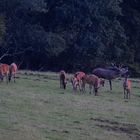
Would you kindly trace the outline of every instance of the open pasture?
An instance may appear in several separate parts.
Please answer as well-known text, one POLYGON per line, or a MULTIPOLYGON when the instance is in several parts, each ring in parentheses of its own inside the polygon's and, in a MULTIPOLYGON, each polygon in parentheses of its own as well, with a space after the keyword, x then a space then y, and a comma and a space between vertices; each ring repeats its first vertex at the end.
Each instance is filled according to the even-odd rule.
POLYGON ((79 92, 73 94, 71 83, 67 83, 67 89, 63 90, 59 88, 59 82, 57 73, 45 72, 20 71, 17 75, 16 83, 12 82, 8 84, 5 82, 0 83, 0 140, 140 140, 140 82, 136 79, 132 79, 132 95, 130 100, 124 100, 123 95, 122 80, 117 80, 113 81, 113 89, 110 93, 109 88, 108 81, 106 81, 105 86, 99 89, 99 96, 90 95, 88 92, 88 87, 86 90, 87 92, 83 94, 79 92))

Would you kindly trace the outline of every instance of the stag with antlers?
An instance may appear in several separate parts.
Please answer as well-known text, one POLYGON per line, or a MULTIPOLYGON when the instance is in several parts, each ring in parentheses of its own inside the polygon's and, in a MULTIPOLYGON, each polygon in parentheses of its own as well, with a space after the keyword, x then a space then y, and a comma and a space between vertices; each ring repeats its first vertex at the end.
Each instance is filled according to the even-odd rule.
POLYGON ((109 80, 110 90, 112 90, 112 80, 117 78, 127 73, 128 72, 128 68, 123 68, 122 66, 124 65, 119 65, 119 67, 118 67, 114 64, 113 63, 111 67, 101 68, 97 68, 92 71, 92 73, 99 77, 99 78, 103 78, 109 80))

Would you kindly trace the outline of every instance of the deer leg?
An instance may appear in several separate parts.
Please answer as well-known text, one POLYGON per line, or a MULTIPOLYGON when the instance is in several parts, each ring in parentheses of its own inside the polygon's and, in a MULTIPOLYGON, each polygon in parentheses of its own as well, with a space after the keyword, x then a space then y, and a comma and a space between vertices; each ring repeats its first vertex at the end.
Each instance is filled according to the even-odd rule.
POLYGON ((82 90, 83 94, 85 91, 85 83, 83 81, 81 85, 82 90))
POLYGON ((74 83, 75 82, 71 81, 72 87, 74 91, 74 83))
POLYGON ((65 82, 64 80, 62 81, 63 89, 67 88, 66 87, 65 82))
POLYGON ((98 89, 98 88, 94 86, 95 97, 96 95, 97 97, 98 89))
POLYGON ((109 80, 110 88, 111 91, 112 89, 112 84, 111 80, 109 80))
POLYGON ((125 98, 125 88, 124 90, 124 100, 125 98))
POLYGON ((127 94, 127 98, 130 99, 130 90, 128 88, 127 94))
POLYGON ((80 83, 78 83, 79 90, 81 93, 81 88, 80 83))
POLYGON ((129 91, 129 95, 128 93, 129 96, 129 100, 130 98, 130 88, 129 91))
POLYGON ((89 85, 90 92, 89 93, 91 94, 92 85, 89 85))
POLYGON ((128 98, 129 91, 127 89, 127 100, 128 98))
POLYGON ((15 73, 14 75, 14 84, 15 82, 15 73))
POLYGON ((74 92, 77 91, 77 87, 78 85, 77 81, 73 81, 72 83, 74 92))
POLYGON ((8 74, 6 74, 6 81, 8 85, 8 74))
POLYGON ((77 90, 77 86, 79 86, 75 83, 73 83, 73 91, 76 92, 77 90))
POLYGON ((83 91, 82 86, 82 82, 81 79, 78 83, 80 92, 82 92, 83 91))
POLYGON ((64 81, 63 86, 65 90, 66 88, 66 83, 64 81))
POLYGON ((4 76, 2 74, 1 79, 2 83, 4 80, 4 76))
POLYGON ((8 75, 8 80, 10 83, 11 79, 12 76, 10 72, 8 75))
POLYGON ((130 91, 129 93, 129 100, 130 98, 130 91))
POLYGON ((62 81, 60 79, 60 88, 62 88, 62 81))

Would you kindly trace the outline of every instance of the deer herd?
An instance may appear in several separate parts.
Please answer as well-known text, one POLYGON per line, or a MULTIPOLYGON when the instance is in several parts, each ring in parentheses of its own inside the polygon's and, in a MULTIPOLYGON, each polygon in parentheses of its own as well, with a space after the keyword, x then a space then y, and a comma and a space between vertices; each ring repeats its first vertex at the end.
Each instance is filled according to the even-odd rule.
POLYGON ((17 70, 17 65, 14 63, 11 64, 11 65, 0 63, 0 80, 3 81, 5 77, 7 83, 11 81, 12 77, 14 80, 15 83, 15 78, 17 70))
MULTIPOLYGON (((89 86, 89 92, 91 95, 91 90, 93 90, 92 92, 96 95, 94 96, 98 95, 98 89, 105 84, 105 80, 108 80, 110 85, 110 90, 112 90, 112 80, 122 76, 124 77, 123 87, 124 91, 124 98, 130 99, 131 87, 131 81, 127 78, 129 77, 128 72, 128 68, 124 68, 115 66, 110 66, 112 67, 102 68, 97 68, 92 71, 92 74, 85 74, 84 72, 80 71, 76 72, 74 75, 69 78, 67 76, 66 72, 63 70, 61 70, 59 76, 60 84, 60 88, 65 89, 68 81, 71 82, 73 90, 75 93, 79 88, 79 91, 84 93, 86 91, 85 89, 85 85, 88 84, 89 86)), ((7 83, 11 81, 12 78, 15 83, 15 79, 17 70, 17 65, 14 63, 10 64, 12 65, 4 64, 0 63, 0 80, 3 81, 5 77, 7 83)))
POLYGON ((88 84, 89 86, 89 92, 91 95, 91 90, 93 90, 92 92, 96 95, 94 96, 98 95, 98 89, 105 84, 105 80, 109 80, 110 90, 112 90, 112 80, 118 78, 122 76, 124 77, 124 81, 122 85, 122 86, 124 90, 124 99, 130 99, 131 86, 131 82, 128 78, 128 68, 124 68, 115 66, 110 66, 112 67, 102 68, 97 68, 92 71, 92 74, 85 74, 84 72, 80 71, 76 72, 74 75, 69 78, 67 76, 65 71, 63 70, 61 70, 59 75, 60 81, 60 88, 66 89, 67 80, 68 81, 70 81, 72 85, 74 93, 75 92, 78 90, 84 93, 85 91, 85 85, 88 84))

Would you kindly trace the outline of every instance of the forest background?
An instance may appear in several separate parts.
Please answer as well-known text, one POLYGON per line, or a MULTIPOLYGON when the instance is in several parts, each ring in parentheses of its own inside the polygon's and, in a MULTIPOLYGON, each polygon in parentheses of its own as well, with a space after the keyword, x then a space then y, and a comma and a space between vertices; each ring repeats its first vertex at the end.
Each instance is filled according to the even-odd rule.
POLYGON ((27 69, 44 71, 48 70, 53 71, 59 71, 60 69, 64 69, 68 72, 73 72, 78 70, 82 70, 86 72, 91 72, 95 67, 109 65, 107 64, 114 63, 123 64, 129 67, 132 76, 140 76, 140 0, 19 0, 0 0, 0 63, 9 63, 15 62, 19 65, 21 69, 27 69))

